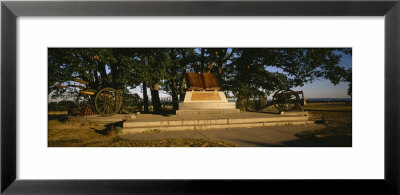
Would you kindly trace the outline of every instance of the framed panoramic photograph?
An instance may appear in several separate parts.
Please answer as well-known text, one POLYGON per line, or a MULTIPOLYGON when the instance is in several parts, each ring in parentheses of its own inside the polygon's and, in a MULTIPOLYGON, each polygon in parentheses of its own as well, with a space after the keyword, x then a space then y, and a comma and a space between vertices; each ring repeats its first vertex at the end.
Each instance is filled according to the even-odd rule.
POLYGON ((399 80, 398 33, 400 18, 399 2, 394 0, 386 1, 216 1, 1 1, 1 91, 1 192, 7 194, 141 194, 146 193, 219 194, 267 192, 274 189, 284 194, 302 193, 325 194, 372 192, 383 194, 396 194, 400 193, 399 176, 399 141, 398 102, 399 80))
POLYGON ((237 147, 287 146, 352 147, 352 48, 346 48, 48 48, 48 147, 81 147, 100 146, 151 147, 155 146, 168 147, 221 147, 226 146, 237 147))

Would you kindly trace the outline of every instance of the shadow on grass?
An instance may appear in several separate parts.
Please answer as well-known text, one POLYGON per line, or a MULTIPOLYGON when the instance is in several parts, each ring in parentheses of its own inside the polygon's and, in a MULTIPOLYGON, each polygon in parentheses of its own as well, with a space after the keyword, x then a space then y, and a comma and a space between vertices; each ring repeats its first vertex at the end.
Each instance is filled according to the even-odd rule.
POLYGON ((100 129, 92 128, 90 129, 94 130, 94 132, 99 134, 102 135, 106 135, 104 136, 109 135, 106 133, 110 130, 113 130, 117 128, 118 127, 123 128, 123 123, 125 120, 123 121, 112 123, 105 125, 105 128, 104 129, 100 129))
POLYGON ((244 140, 240 139, 236 139, 224 140, 228 142, 233 141, 232 143, 236 144, 240 147, 351 147, 352 145, 352 137, 346 136, 333 136, 331 137, 322 138, 316 139, 306 139, 302 138, 294 140, 292 140, 276 143, 272 143, 256 141, 244 140))
POLYGON ((254 141, 239 139, 231 139, 233 138, 225 140, 224 140, 225 142, 235 144, 239 146, 240 147, 284 147, 286 146, 278 143, 270 143, 266 142, 254 141))
POLYGON ((62 140, 48 141, 48 147, 64 147, 73 146, 75 144, 81 144, 82 142, 82 140, 78 139, 70 139, 68 140, 62 140))
POLYGON ((352 136, 328 136, 330 137, 319 138, 307 139, 289 140, 291 141, 282 142, 282 144, 283 144, 290 147, 352 147, 352 136))
POLYGON ((304 111, 313 111, 328 112, 350 112, 351 114, 352 110, 335 110, 321 109, 304 109, 304 111))
POLYGON ((68 115, 66 114, 64 115, 48 115, 48 120, 59 120, 61 122, 66 122, 68 119, 68 115))
MULTIPOLYGON (((352 147, 352 124, 346 123, 344 124, 339 124, 335 126, 328 126, 327 128, 319 130, 299 132, 294 135, 302 140, 307 140, 325 147, 352 147)), ((300 142, 298 143, 295 140, 293 143, 289 142, 284 144, 300 144, 304 144, 300 142)), ((327 121, 317 121, 317 123, 323 124, 327 121)))

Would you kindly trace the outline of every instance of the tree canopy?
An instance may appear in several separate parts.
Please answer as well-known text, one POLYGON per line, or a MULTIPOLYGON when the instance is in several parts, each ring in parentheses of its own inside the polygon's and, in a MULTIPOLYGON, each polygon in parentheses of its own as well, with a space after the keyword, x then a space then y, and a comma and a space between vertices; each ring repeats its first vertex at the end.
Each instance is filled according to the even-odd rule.
POLYGON ((319 79, 326 79, 335 85, 346 81, 349 85, 348 94, 351 95, 352 74, 351 67, 344 66, 340 60, 345 56, 352 56, 352 48, 48 48, 48 94, 52 93, 56 96, 66 92, 66 88, 58 88, 66 82, 78 78, 88 82, 87 87, 97 89, 107 86, 125 90, 139 86, 143 86, 143 93, 145 101, 147 96, 147 86, 151 91, 151 97, 156 112, 160 111, 159 89, 164 90, 172 96, 174 109, 178 109, 178 99, 185 92, 186 72, 207 72, 215 74, 224 92, 231 92, 237 97, 265 96, 279 89, 286 89, 301 86, 319 79))

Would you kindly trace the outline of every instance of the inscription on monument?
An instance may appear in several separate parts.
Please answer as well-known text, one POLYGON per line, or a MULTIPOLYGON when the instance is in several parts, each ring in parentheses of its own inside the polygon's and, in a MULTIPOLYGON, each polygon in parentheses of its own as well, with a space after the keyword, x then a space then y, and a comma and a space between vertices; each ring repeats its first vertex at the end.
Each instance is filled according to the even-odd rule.
POLYGON ((191 101, 200 101, 215 100, 213 101, 218 100, 216 101, 221 100, 219 94, 217 93, 203 93, 199 92, 201 93, 193 93, 191 99, 191 101))

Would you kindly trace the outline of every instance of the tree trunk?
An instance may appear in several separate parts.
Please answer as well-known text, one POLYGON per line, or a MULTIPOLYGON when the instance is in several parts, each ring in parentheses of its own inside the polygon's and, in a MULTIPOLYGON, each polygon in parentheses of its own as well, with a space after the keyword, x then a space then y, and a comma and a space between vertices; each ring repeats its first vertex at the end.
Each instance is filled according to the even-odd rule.
MULTIPOLYGON (((184 95, 183 95, 185 92, 186 76, 186 65, 184 65, 183 68, 182 81, 180 86, 179 95, 179 101, 184 101, 184 95)), ((185 57, 185 55, 182 56, 185 57)))
POLYGON ((245 111, 248 112, 248 110, 249 98, 247 95, 245 98, 245 111))
POLYGON ((105 64, 98 62, 97 64, 97 68, 100 74, 101 80, 100 82, 103 87, 106 85, 107 85, 108 81, 108 76, 107 76, 105 64))
POLYGON ((149 102, 148 101, 147 90, 147 86, 146 82, 143 82, 143 99, 144 113, 148 113, 149 110, 148 109, 149 102))
POLYGON ((266 104, 266 98, 263 96, 259 96, 259 104, 260 108, 265 106, 266 104))
POLYGON ((237 108, 242 110, 244 107, 244 98, 239 94, 238 98, 237 99, 236 104, 237 108))
POLYGON ((205 69, 205 53, 203 47, 201 50, 201 70, 200 68, 201 73, 203 73, 205 69))
POLYGON ((97 70, 93 70, 94 80, 95 85, 98 86, 99 85, 99 81, 98 74, 97 70))
POLYGON ((259 101, 260 100, 256 101, 256 96, 253 96, 253 100, 254 108, 255 111, 259 111, 259 101))
POLYGON ((154 113, 161 113, 161 105, 159 95, 158 87, 158 83, 153 83, 150 87, 152 99, 153 109, 154 113))
POLYGON ((121 66, 118 61, 117 63, 110 66, 111 67, 111 71, 112 83, 114 88, 120 88, 121 86, 121 85, 118 80, 119 74, 118 66, 121 66))
POLYGON ((171 91, 173 106, 173 110, 175 111, 179 109, 178 93, 177 88, 177 78, 175 74, 171 81, 171 91))
POLYGON ((185 81, 186 83, 185 78, 183 78, 182 83, 180 87, 179 94, 179 101, 184 101, 184 97, 185 89, 184 90, 185 86, 184 88, 185 84, 185 81))

